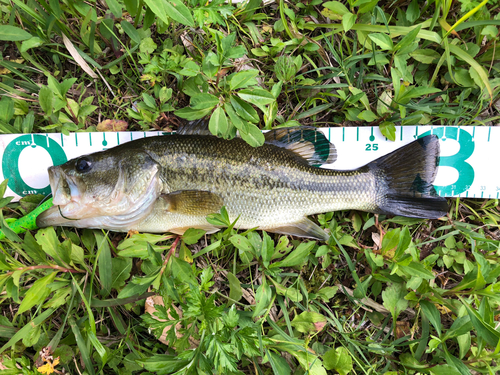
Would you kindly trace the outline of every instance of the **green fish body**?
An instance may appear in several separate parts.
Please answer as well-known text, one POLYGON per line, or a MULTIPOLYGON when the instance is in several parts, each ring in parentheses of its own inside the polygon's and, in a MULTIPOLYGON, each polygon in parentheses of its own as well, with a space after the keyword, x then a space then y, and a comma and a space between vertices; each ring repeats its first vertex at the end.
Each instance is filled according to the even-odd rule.
POLYGON ((40 227, 52 225, 109 229, 115 231, 133 230, 156 233, 171 232, 181 234, 189 228, 199 228, 212 232, 220 229, 207 222, 206 216, 225 206, 231 220, 237 220, 236 227, 241 229, 258 228, 267 231, 325 240, 329 237, 323 230, 307 218, 308 215, 331 211, 351 209, 416 217, 435 218, 443 216, 447 210, 446 200, 436 196, 432 186, 439 154, 439 141, 433 136, 425 137, 356 170, 338 171, 313 166, 333 159, 334 147, 327 149, 316 146, 327 139, 319 132, 313 133, 314 138, 302 139, 291 136, 302 130, 296 129, 265 134, 267 141, 262 147, 254 148, 241 139, 226 140, 206 135, 188 134, 146 138, 130 142, 105 151, 87 155, 48 170, 55 206, 38 217, 37 223, 40 227), (325 149, 328 155, 321 160, 321 154, 325 149))

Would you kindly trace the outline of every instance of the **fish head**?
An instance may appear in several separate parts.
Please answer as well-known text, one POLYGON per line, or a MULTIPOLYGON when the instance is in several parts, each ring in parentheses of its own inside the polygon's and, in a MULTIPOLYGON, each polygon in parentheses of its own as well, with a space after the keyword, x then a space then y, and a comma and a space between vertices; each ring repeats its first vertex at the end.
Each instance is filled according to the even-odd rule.
POLYGON ((37 219, 37 226, 42 227, 52 225, 57 225, 83 227, 106 227, 102 222, 104 217, 108 222, 110 217, 125 220, 125 224, 130 224, 137 220, 151 208, 152 204, 160 194, 161 185, 158 176, 159 166, 148 154, 126 149, 118 151, 111 149, 106 151, 82 156, 58 166, 53 166, 48 169, 50 184, 53 196, 53 207, 39 215, 37 219))

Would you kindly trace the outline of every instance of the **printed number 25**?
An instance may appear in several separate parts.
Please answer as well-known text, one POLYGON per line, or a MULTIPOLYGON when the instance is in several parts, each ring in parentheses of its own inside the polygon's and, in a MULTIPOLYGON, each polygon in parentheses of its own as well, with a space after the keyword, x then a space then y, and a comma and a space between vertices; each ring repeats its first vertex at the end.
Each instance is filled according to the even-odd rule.
POLYGON ((365 152, 366 151, 377 151, 378 149, 378 144, 374 143, 375 144, 366 144, 365 152))

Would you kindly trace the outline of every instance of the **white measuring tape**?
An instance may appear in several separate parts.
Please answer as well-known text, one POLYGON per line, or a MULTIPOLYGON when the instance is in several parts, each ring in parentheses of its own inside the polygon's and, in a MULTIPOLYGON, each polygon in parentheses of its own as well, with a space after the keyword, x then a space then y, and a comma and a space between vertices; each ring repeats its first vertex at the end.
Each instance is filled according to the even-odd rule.
MULTIPOLYGON (((491 198, 498 199, 500 191, 500 173, 496 172, 498 168, 495 155, 499 152, 500 138, 500 127, 401 126, 396 129, 396 141, 387 140, 376 127, 320 128, 329 140, 336 145, 338 156, 337 161, 325 168, 344 170, 354 169, 380 157, 423 135, 434 134, 440 138, 441 154, 437 177, 434 184, 439 195, 446 197, 491 198)), ((0 135, 0 172, 4 179, 8 179, 8 189, 5 196, 14 196, 16 200, 27 194, 50 194, 50 189, 47 171, 48 166, 61 164, 78 156, 110 148, 136 139, 167 134, 162 132, 106 132, 104 133, 73 133, 68 136, 59 133, 41 134, 10 134, 0 135)))

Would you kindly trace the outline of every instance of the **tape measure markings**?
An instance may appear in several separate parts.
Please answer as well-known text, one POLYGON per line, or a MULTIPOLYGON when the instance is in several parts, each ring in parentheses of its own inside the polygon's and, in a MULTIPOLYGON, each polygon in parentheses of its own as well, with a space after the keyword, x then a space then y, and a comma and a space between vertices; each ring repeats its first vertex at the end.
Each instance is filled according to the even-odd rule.
MULTIPOLYGON (((495 145, 500 144, 500 127, 420 126, 397 126, 394 142, 390 141, 375 127, 324 128, 320 129, 337 148, 337 161, 333 164, 325 167, 344 170, 357 168, 398 148, 426 134, 436 134, 441 140, 441 159, 435 184, 439 194, 443 196, 500 198, 500 176, 489 172, 485 161, 496 155, 495 145)), ((148 132, 71 133, 67 136, 59 133, 22 135, 18 134, 0 135, 0 157, 3 177, 11 179, 16 178, 23 180, 17 185, 9 182, 9 189, 6 195, 15 195, 17 199, 25 193, 45 192, 48 188, 32 188, 22 179, 29 175, 29 181, 40 180, 35 186, 42 186, 45 180, 48 185, 46 169, 47 165, 39 165, 44 160, 56 160, 60 163, 84 154, 95 152, 141 138, 169 134, 161 131, 148 132), (30 165, 18 165, 25 163, 26 155, 19 159, 21 153, 30 145, 30 165), (37 152, 48 153, 51 157, 32 157, 33 150, 37 152), (14 191, 11 186, 24 186, 14 191), (11 157, 3 152, 8 148, 11 157)))

